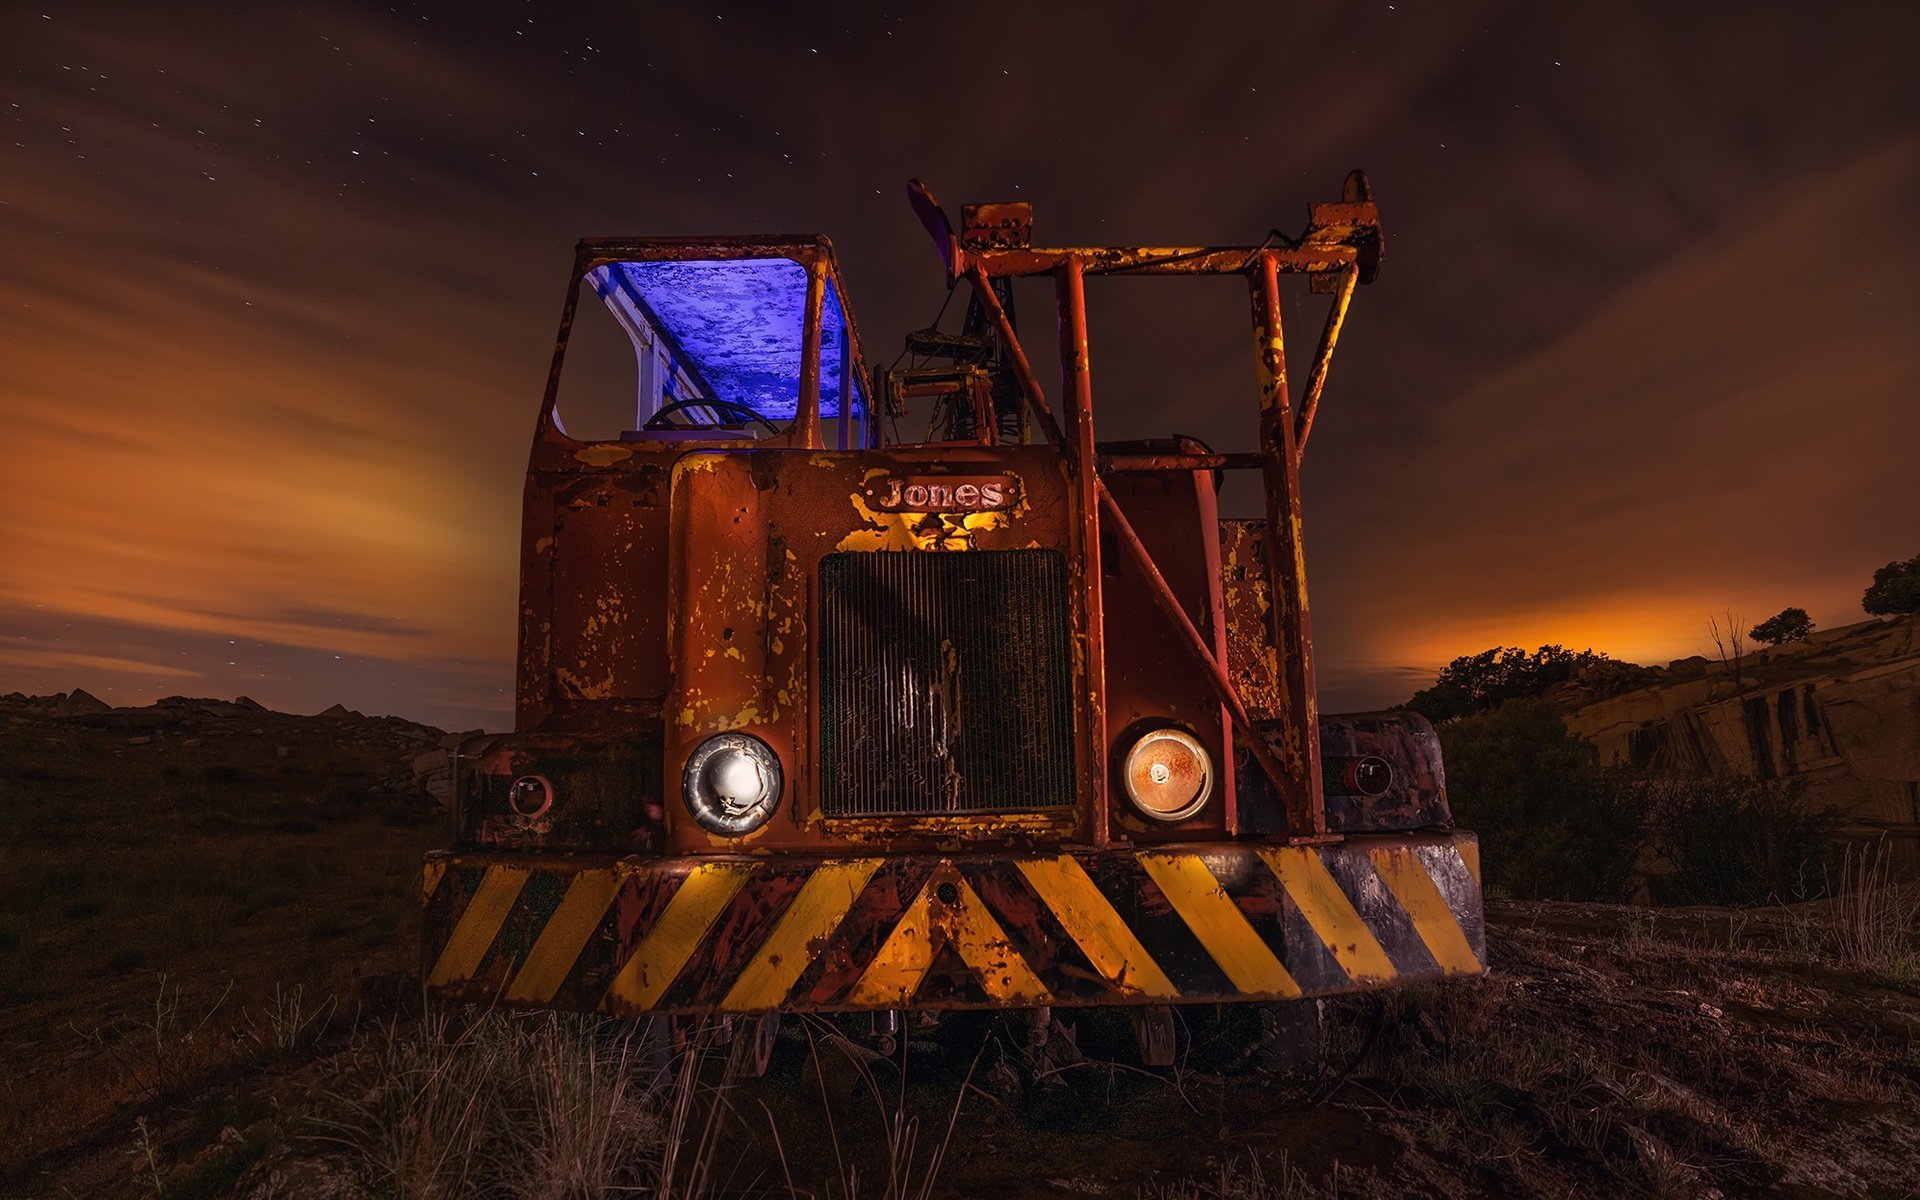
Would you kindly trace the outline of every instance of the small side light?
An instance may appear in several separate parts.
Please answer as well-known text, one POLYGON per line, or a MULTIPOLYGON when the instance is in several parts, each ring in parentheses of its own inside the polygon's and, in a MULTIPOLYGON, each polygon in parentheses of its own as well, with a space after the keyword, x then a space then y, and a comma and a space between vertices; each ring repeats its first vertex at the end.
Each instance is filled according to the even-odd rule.
POLYGON ((1391 764, 1384 758, 1373 755, 1367 755, 1349 761, 1346 768, 1347 793, 1372 797, 1384 795, 1394 784, 1394 772, 1391 764))
POLYGON ((527 775, 516 778, 510 788, 508 797, 509 805, 517 816, 530 819, 543 815, 551 808, 554 797, 552 784, 546 777, 539 775, 527 775))
POLYGON ((748 734, 726 733, 707 739, 688 757, 683 774, 683 794, 690 813, 702 828, 721 836, 739 837, 764 825, 776 810, 782 789, 782 774, 778 758, 764 742, 748 734))
POLYGON ((1169 727, 1149 731, 1137 740, 1126 757, 1123 772, 1124 787, 1138 812, 1152 820, 1170 824, 1185 821, 1201 810, 1210 798, 1214 784, 1214 772, 1210 757, 1197 739, 1182 729, 1169 727))

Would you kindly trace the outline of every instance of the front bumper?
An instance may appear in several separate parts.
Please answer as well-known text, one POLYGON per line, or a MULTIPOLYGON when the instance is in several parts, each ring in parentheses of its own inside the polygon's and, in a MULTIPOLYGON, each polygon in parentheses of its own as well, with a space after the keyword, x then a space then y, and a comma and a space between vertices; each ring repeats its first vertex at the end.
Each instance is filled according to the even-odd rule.
POLYGON ((1477 841, 1470 832, 1358 836, 1314 848, 1226 842, 1151 849, 934 856, 625 858, 467 851, 432 853, 425 866, 424 972, 436 998, 620 1014, 1024 1007, 1294 999, 1482 971, 1485 958, 1477 841))

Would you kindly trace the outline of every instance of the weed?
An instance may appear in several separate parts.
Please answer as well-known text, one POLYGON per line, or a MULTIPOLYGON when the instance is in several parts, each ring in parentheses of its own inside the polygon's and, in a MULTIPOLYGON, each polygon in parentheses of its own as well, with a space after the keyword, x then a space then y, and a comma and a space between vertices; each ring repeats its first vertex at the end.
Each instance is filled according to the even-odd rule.
POLYGON ((1894 877, 1892 853, 1884 835, 1873 845, 1848 847, 1843 860, 1841 882, 1836 899, 1836 949, 1840 961, 1855 968, 1874 972, 1908 983, 1920 976, 1920 954, 1914 945, 1913 926, 1920 917, 1920 890, 1894 877))
POLYGON ((658 1161, 663 1127, 641 1075, 641 1040, 630 1024, 606 1024, 595 1019, 554 1016, 523 1025, 520 1046, 525 1069, 526 1112, 516 1124, 515 1191, 519 1195, 594 1198, 626 1190, 627 1177, 635 1168, 658 1161))
POLYGON ((1243 1158, 1237 1157, 1220 1161, 1211 1174, 1189 1177, 1167 1185, 1150 1184, 1139 1189, 1140 1200, 1309 1200, 1337 1196, 1337 1188, 1325 1190, 1314 1185, 1305 1174, 1292 1166, 1283 1151, 1277 1158, 1274 1173, 1270 1178, 1258 1155, 1250 1152, 1243 1158))
POLYGON ((641 1037, 628 1022, 553 1014, 520 1017, 490 1012, 463 1026, 439 1013, 406 1030, 392 1023, 357 1040, 347 1088, 333 1093, 331 1114, 319 1118, 319 1140, 345 1148, 375 1192, 415 1200, 483 1194, 596 1198, 641 1191, 660 1198, 708 1196, 726 1110, 722 1099, 727 1079, 717 1089, 701 1083, 705 1052, 690 1046, 664 1093, 645 1081, 641 1037))
POLYGON ((155 1197, 164 1197, 165 1191, 160 1165, 159 1149, 146 1119, 143 1115, 135 1121, 135 1140, 129 1152, 135 1161, 135 1171, 151 1184, 155 1197))
MULTIPOLYGON (((810 1023, 808 1027, 809 1051, 821 1090, 822 1110, 826 1116, 835 1159, 836 1174, 844 1200, 858 1200, 862 1183, 857 1165, 850 1165, 843 1156, 835 1107, 827 1091, 826 1073, 820 1069, 820 1048, 823 1040, 831 1051, 843 1054, 874 1100, 881 1127, 886 1160, 880 1200, 928 1200, 932 1196, 966 1096, 988 1043, 984 1039, 956 1093, 942 1137, 920 1161, 920 1120, 908 1111, 908 1076, 903 1057, 898 1090, 891 1112, 884 1107, 883 1090, 869 1063, 869 1055, 856 1049, 830 1025, 810 1023)), ((801 1193, 794 1189, 788 1169, 788 1190, 796 1200, 801 1193)), ((787 1167, 783 1147, 781 1157, 783 1168, 787 1167)), ((777 1127, 773 1132, 778 1144, 777 1127)))
POLYGON ((456 1034, 444 1016, 426 1019, 415 1031, 404 1034, 392 1023, 357 1048, 361 1060, 353 1074, 360 1087, 333 1096, 340 1114, 320 1119, 321 1139, 341 1145, 353 1155, 375 1190, 408 1200, 467 1195, 488 1143, 490 1111, 500 1100, 502 1076, 510 1067, 506 1056, 493 1053, 496 1026, 485 1021, 456 1034))
POLYGON ((1621 927, 1620 938, 1622 948, 1630 952, 1644 952, 1654 945, 1658 919, 1652 911, 1641 908, 1631 909, 1621 927))
POLYGON ((305 984, 296 984, 290 990, 277 982, 260 1015, 247 1017, 248 1033, 262 1048, 285 1054, 318 1040, 324 1033, 335 1010, 336 1000, 330 996, 323 1005, 311 1007, 305 1003, 305 984))
POLYGON ((218 1031, 210 1025, 232 991, 232 984, 196 1019, 190 1014, 183 1015, 181 988, 164 974, 158 976, 152 1005, 141 1018, 117 1018, 83 1035, 147 1098, 156 1098, 177 1087, 197 1070, 219 1056, 218 1031))

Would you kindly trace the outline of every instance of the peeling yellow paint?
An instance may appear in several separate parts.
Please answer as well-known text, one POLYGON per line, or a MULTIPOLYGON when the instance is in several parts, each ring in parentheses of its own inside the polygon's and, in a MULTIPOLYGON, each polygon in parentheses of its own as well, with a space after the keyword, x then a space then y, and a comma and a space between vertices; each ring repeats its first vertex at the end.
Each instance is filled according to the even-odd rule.
POLYGON ((599 443, 583 447, 574 453, 575 459, 585 464, 597 467, 605 467, 631 458, 634 452, 632 448, 615 444, 599 443))
POLYGON ((570 692, 575 698, 591 700, 606 700, 614 697, 614 682, 611 672, 602 680, 589 680, 563 667, 554 667, 555 678, 564 691, 570 692))

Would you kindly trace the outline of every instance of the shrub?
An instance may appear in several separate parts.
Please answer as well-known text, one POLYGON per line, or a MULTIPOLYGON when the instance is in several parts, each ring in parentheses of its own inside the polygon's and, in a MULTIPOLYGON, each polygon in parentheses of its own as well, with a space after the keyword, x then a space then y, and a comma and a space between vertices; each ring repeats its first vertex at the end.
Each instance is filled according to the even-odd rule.
POLYGON ((1677 903, 1745 906, 1803 900, 1824 891, 1825 865, 1832 852, 1839 817, 1833 810, 1808 806, 1802 782, 1733 777, 1657 781, 1646 785, 1648 826, 1653 849, 1673 870, 1657 882, 1656 898, 1677 903))
POLYGON ((1483 846, 1482 860, 1486 883, 1515 897, 1610 901, 1626 900, 1636 889, 1636 867, 1646 840, 1643 788, 1623 772, 1599 769, 1592 744, 1568 731, 1557 707, 1547 700, 1512 700, 1486 713, 1452 721, 1440 729, 1451 805, 1460 824, 1479 833, 1483 846))

